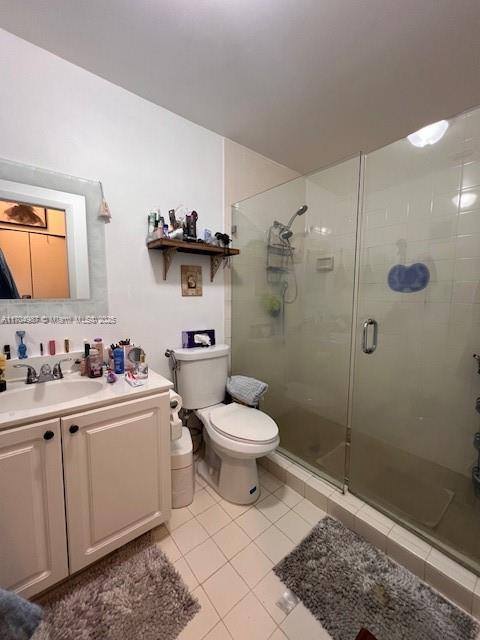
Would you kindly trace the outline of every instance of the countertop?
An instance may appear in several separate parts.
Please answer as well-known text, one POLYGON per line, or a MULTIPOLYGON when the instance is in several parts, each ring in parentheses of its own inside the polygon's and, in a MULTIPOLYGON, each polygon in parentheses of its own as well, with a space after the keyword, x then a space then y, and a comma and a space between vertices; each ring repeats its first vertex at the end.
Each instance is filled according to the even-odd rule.
POLYGON ((91 379, 80 376, 79 372, 71 373, 65 373, 64 379, 35 384, 26 386, 25 382, 8 382, 7 391, 0 393, 0 431, 8 428, 65 416, 82 411, 165 392, 173 388, 173 383, 150 369, 148 378, 142 386, 132 387, 124 380, 123 375, 118 375, 115 383, 111 384, 106 382, 105 377, 93 379, 101 384, 101 388, 93 393, 63 402, 41 406, 41 399, 39 404, 26 407, 21 407, 27 398, 22 399, 22 389, 29 388, 29 394, 41 395, 49 385, 61 385, 65 383, 78 382, 91 379), (13 396, 18 397, 18 409, 6 411, 2 411, 2 400, 8 398, 10 403, 13 396))

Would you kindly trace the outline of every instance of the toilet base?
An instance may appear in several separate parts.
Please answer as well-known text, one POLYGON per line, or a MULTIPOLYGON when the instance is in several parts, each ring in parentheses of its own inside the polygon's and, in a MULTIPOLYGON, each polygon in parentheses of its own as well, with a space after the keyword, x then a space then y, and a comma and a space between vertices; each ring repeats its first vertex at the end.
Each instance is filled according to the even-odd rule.
POLYGON ((234 504, 245 505, 254 503, 260 495, 260 491, 256 458, 235 458, 222 454, 221 458, 212 448, 210 443, 206 444, 206 455, 198 464, 198 473, 222 498, 234 504))

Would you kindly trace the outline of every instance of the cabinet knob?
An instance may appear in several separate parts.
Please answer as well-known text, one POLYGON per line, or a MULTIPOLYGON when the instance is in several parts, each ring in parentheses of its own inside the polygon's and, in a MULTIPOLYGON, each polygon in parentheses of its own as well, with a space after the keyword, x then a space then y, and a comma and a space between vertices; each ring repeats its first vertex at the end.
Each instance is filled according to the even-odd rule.
POLYGON ((53 438, 54 438, 54 432, 50 430, 47 430, 44 434, 44 436, 43 436, 45 440, 49 440, 53 438))
POLYGON ((69 427, 69 431, 71 434, 75 434, 79 430, 79 426, 77 425, 72 425, 69 427))

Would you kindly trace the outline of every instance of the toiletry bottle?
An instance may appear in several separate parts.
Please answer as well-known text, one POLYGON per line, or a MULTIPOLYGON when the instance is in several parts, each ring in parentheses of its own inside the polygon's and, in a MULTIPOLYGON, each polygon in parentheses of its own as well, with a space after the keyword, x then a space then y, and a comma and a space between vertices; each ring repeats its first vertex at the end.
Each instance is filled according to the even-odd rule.
POLYGON ((114 371, 116 374, 120 374, 124 373, 124 351, 122 346, 118 346, 113 350, 114 364, 114 371))
POLYGON ((3 351, 5 355, 7 361, 11 359, 11 354, 10 345, 6 344, 8 345, 4 345, 3 351))
POLYGON ((94 341, 94 345, 93 345, 97 350, 102 363, 106 362, 105 361, 105 356, 104 351, 103 342, 102 338, 95 338, 94 341))
POLYGON ((80 375, 83 376, 87 375, 88 362, 88 358, 90 349, 90 346, 88 342, 84 342, 84 354, 81 360, 80 365, 80 375))
POLYGON ((145 352, 144 354, 143 350, 140 356, 140 360, 137 366, 137 370, 136 374, 139 379, 144 379, 148 378, 148 365, 146 362, 145 352))
POLYGON ((49 340, 48 345, 49 355, 53 356, 54 355, 56 354, 56 344, 55 340, 49 340))
POLYGON ((157 212, 155 212, 154 223, 154 225, 152 233, 152 239, 157 239, 158 237, 158 229, 159 221, 158 217, 159 217, 157 212))
POLYGON ((64 341, 64 351, 65 353, 69 353, 70 351, 70 342, 69 338, 65 338, 64 341))
POLYGON ((155 226, 156 211, 152 209, 148 215, 148 221, 147 238, 147 242, 151 240, 153 236, 153 233, 155 226))
POLYGON ((0 392, 6 391, 7 387, 6 379, 5 375, 6 369, 6 358, 5 354, 1 353, 0 354, 0 392))
POLYGON ((88 374, 90 378, 95 378, 103 376, 103 364, 100 358, 98 351, 95 347, 91 347, 89 355, 87 361, 87 366, 88 374))
POLYGON ((114 352, 115 345, 112 344, 108 347, 107 352, 107 360, 108 368, 113 371, 114 369, 114 365, 113 350, 114 352))

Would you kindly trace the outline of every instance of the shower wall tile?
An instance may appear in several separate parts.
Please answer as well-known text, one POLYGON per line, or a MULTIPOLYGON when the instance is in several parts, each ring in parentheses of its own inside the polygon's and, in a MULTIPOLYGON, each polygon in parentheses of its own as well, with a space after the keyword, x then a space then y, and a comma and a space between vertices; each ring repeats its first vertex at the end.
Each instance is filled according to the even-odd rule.
POLYGON ((480 579, 477 579, 473 595, 472 614, 475 618, 480 619, 480 579))
POLYGON ((394 525, 387 537, 386 544, 386 552, 397 562, 409 570, 423 580, 425 577, 425 562, 432 549, 432 547, 412 533, 408 531, 399 525, 394 525))
POLYGON ((331 485, 312 475, 305 483, 305 498, 324 511, 327 511, 328 503, 328 497, 337 490, 331 485))
POLYGON ((462 188, 465 189, 480 185, 480 162, 466 162, 463 168, 462 188))
POLYGON ((277 453, 273 453, 268 455, 269 463, 269 471, 279 478, 282 482, 286 482, 286 478, 287 472, 292 466, 292 462, 286 458, 277 453))
POLYGON ((443 554, 435 549, 432 549, 426 560, 425 567, 425 578, 427 582, 437 589, 454 602, 468 612, 472 612, 473 602, 473 594, 477 581, 477 577, 469 571, 448 558, 443 554))
POLYGON ((355 516, 365 504, 364 502, 352 494, 347 492, 345 494, 334 492, 327 498, 327 513, 333 517, 341 521, 346 526, 352 530, 355 530, 355 516))
POLYGON ((469 234, 480 233, 480 210, 476 209, 478 210, 470 211, 460 212, 458 222, 457 229, 458 235, 465 235, 469 234))
POLYGON ((311 474, 307 472, 303 469, 297 466, 292 464, 286 469, 285 480, 286 484, 300 494, 300 495, 305 496, 305 482, 310 478, 311 474))
POLYGON ((355 515, 354 522, 354 531, 379 549, 385 552, 387 545, 387 537, 394 526, 394 522, 368 505, 364 505, 355 515))

